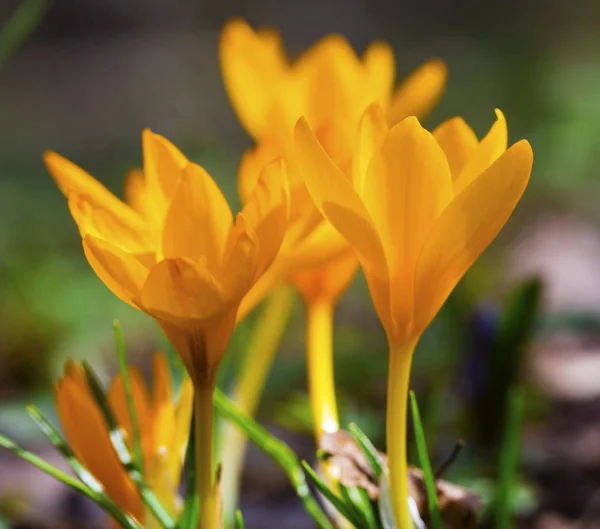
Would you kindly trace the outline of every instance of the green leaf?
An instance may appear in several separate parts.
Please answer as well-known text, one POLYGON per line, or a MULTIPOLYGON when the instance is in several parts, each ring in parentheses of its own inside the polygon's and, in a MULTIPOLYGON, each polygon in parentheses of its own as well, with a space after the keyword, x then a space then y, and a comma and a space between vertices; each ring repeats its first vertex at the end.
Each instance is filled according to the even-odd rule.
POLYGON ((349 425, 349 431, 361 449, 367 459, 372 470, 375 476, 379 479, 383 472, 383 466, 380 455, 374 445, 366 435, 354 422, 349 425))
POLYGON ((116 319, 113 323, 119 368, 124 387, 128 412, 132 425, 134 454, 136 465, 143 475, 143 454, 139 423, 132 391, 127 360, 125 343, 121 327, 119 322, 116 319))
POLYGON ((409 392, 415 438, 418 456, 421 468, 423 472, 431 525, 431 529, 444 529, 443 522, 439 510, 437 499, 437 490, 434 476, 429 458, 424 432, 414 391, 409 392))
POLYGON ((232 422, 245 433, 247 437, 269 456, 283 469, 307 511, 320 529, 333 529, 332 525, 316 501, 312 496, 296 454, 283 442, 273 436, 251 418, 240 411, 235 406, 218 388, 214 394, 214 404, 221 415, 232 422))
POLYGON ((197 529, 199 522, 200 506, 197 491, 196 471, 195 460, 195 413, 193 413, 186 453, 185 464, 186 486, 186 492, 184 500, 184 504, 180 519, 178 523, 178 529, 197 529))
POLYGON ((245 527, 243 516, 240 510, 238 508, 235 513, 235 517, 234 528, 237 529, 244 529, 245 527))
POLYGON ((524 413, 524 393, 521 387, 516 386, 511 391, 509 396, 508 415, 505 427, 505 434, 500 453, 500 473, 494 500, 495 524, 496 529, 510 529, 512 526, 511 522, 514 491, 518 489, 518 469, 520 453, 520 444, 521 430, 524 413))
MULTIPOLYGON (((46 419, 37 407, 30 405, 25 408, 27 412, 51 444, 58 450, 69 465, 77 477, 84 485, 89 494, 82 490, 76 489, 92 499, 120 524, 127 529, 143 529, 141 525, 129 514, 120 509, 105 493, 102 485, 77 459, 69 446, 52 423, 46 419)), ((41 459, 24 451, 16 452, 15 447, 6 446, 20 457, 26 456, 28 461, 44 471, 48 470, 48 464, 41 465, 41 459)), ((59 474, 51 473, 55 478, 65 481, 59 478, 59 474)), ((68 486, 73 486, 71 482, 68 486)))
POLYGON ((321 493, 335 508, 339 513, 347 519, 358 529, 363 529, 365 526, 365 522, 357 514, 355 508, 350 501, 348 504, 345 499, 340 497, 333 491, 329 487, 316 473, 306 461, 302 461, 302 467, 307 474, 321 493))
POLYGON ((7 61, 27 39, 38 26, 41 22, 50 5, 49 0, 24 0, 15 10, 0 31, 0 68, 2 68, 7 61))
POLYGON ((88 363, 84 361, 83 366, 91 392, 102 413, 109 431, 109 437, 120 461, 126 471, 136 486, 144 504, 156 519, 160 526, 166 529, 175 529, 176 523, 153 491, 144 480, 143 475, 136 462, 132 458, 125 441, 123 430, 117 422, 98 378, 93 369, 88 363))

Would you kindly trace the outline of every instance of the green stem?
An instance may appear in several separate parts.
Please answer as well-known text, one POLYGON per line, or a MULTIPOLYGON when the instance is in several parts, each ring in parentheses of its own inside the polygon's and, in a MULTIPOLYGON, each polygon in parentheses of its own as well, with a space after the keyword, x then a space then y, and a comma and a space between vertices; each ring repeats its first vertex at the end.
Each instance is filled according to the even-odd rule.
MULTIPOLYGON (((232 400, 237 408, 250 417, 255 415, 263 390, 292 312, 295 294, 291 286, 283 285, 274 290, 266 301, 257 321, 253 327, 242 367, 232 393, 232 400)), ((220 437, 221 445, 220 451, 221 459, 228 462, 223 468, 221 487, 224 501, 224 513, 229 526, 233 524, 239 491, 239 480, 245 457, 247 442, 247 436, 228 422, 224 427, 220 437)))
POLYGON ((213 459, 213 437, 214 415, 213 399, 214 383, 210 382, 203 387, 196 387, 194 396, 195 400, 195 405, 194 409, 195 417, 194 425, 195 429, 195 442, 196 472, 197 485, 200 507, 200 529, 218 529, 218 506, 216 490, 214 486, 213 459))
POLYGON ((408 397, 411 363, 416 341, 398 346, 390 346, 389 357, 386 430, 389 474, 390 496, 395 525, 399 529, 412 529, 413 525, 408 505, 407 448, 407 421, 408 397))

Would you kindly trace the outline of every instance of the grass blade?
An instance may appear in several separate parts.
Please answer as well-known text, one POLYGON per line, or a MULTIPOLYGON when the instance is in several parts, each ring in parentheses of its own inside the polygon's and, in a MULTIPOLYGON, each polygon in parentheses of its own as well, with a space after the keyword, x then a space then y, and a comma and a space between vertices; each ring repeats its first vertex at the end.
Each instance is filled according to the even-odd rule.
POLYGON ((130 515, 122 510, 104 493, 104 489, 102 485, 77 459, 69 446, 51 422, 46 419, 37 407, 30 405, 25 408, 27 412, 51 444, 58 450, 69 465, 75 474, 90 492, 93 496, 92 499, 120 524, 127 529, 143 529, 141 525, 130 515))
POLYGON ((7 61, 27 39, 38 26, 41 22, 50 5, 49 0, 24 0, 14 11, 0 31, 0 69, 4 66, 7 61))
POLYGON ((235 513, 235 517, 234 528, 237 529, 244 529, 245 527, 243 516, 240 510, 238 508, 235 513))
POLYGON ((380 455, 375 447, 366 435, 354 422, 349 425, 349 431, 352 436, 359 446, 367 459, 371 468, 377 479, 379 479, 383 472, 383 466, 380 455))
POLYGON ((177 525, 166 508, 162 504, 154 492, 145 481, 142 473, 136 462, 132 457, 126 444, 122 428, 118 424, 106 397, 104 390, 92 367, 85 361, 83 366, 91 392, 103 415, 109 430, 109 436, 121 463, 134 483, 141 497, 144 504, 154 516, 161 527, 165 529, 174 529, 177 525))
POLYGON ((217 389, 214 395, 214 404, 221 415, 235 424, 245 433, 248 438, 276 462, 285 472, 307 511, 320 529, 333 529, 332 525, 311 493, 301 466, 296 454, 284 443, 273 436, 249 417, 238 410, 233 404, 222 392, 217 389))
POLYGON ((419 410, 414 392, 410 391, 409 393, 417 451, 420 465, 424 475, 426 494, 429 511, 431 527, 433 529, 444 529, 444 527, 437 501, 437 490, 434 476, 428 454, 426 442, 419 410))
POLYGON ((524 391, 518 386, 512 389, 509 394, 508 415, 505 428, 505 434, 500 453, 500 473, 494 501, 495 523, 495 529, 511 529, 513 492, 517 487, 521 429, 524 412, 524 391))
POLYGON ((190 428, 189 439, 187 447, 185 462, 186 486, 186 492, 184 500, 184 506, 178 524, 178 529, 197 529, 199 522, 199 516, 200 512, 199 505, 199 498, 197 492, 195 456, 195 413, 192 413, 192 422, 190 428))
POLYGON ((122 379, 124 387, 128 412, 131 421, 133 434, 133 449, 135 461, 137 466, 143 474, 143 455, 140 431, 139 423, 135 406, 127 362, 126 349, 122 329, 119 322, 116 319, 113 323, 117 353, 119 369, 122 379))

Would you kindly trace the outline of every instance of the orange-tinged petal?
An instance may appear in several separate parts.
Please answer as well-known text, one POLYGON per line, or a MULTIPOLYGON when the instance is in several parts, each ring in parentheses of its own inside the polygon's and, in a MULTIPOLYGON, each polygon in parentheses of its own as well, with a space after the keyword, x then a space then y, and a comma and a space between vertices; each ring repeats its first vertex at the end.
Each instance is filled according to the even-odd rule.
POLYGON ((456 196, 484 172, 500 155, 506 151, 507 145, 507 125, 506 120, 503 114, 500 110, 496 109, 496 113, 497 119, 485 137, 481 141, 477 147, 471 154, 467 162, 454 182, 454 192, 456 196))
POLYGON ((306 121, 302 118, 298 122, 295 131, 295 151, 308 189, 317 207, 336 229, 356 250, 362 262, 367 263, 379 275, 387 278, 387 268, 384 251, 378 234, 368 211, 349 181, 330 159, 310 129, 306 121))
POLYGON ((456 117, 446 121, 437 127, 433 132, 433 134, 445 153, 449 164, 453 179, 456 179, 465 165, 469 158, 478 146, 479 142, 477 137, 469 125, 460 117, 456 117))
POLYGON ((44 161, 50 173, 65 196, 74 193, 86 199, 95 208, 104 209, 108 211, 122 223, 132 227, 143 227, 143 222, 139 214, 119 199, 97 180, 73 163, 53 151, 45 151, 44 156, 44 161))
POLYGON ((70 360, 66 360, 64 368, 64 377, 71 379, 82 391, 88 391, 89 386, 88 385, 86 376, 83 368, 81 364, 77 362, 70 360))
POLYGON ((228 302, 238 304, 256 279, 258 273, 259 251, 259 242, 257 236, 252 227, 246 220, 243 213, 237 213, 235 226, 230 235, 229 247, 222 272, 222 281, 228 302))
POLYGON ((425 118, 439 100, 444 90, 447 77, 447 68, 443 61, 437 59, 433 59, 422 65, 414 71, 400 83, 393 96, 386 114, 388 123, 390 127, 408 116, 415 116, 419 118, 425 118))
POLYGON ((150 272, 141 292, 141 304, 144 310, 156 318, 161 318, 176 323, 181 323, 186 321, 207 319, 223 312, 227 307, 223 287, 207 269, 186 258, 169 258, 158 263, 150 272))
POLYGON ((367 96, 363 103, 369 105, 374 102, 379 103, 382 107, 387 107, 393 88, 395 77, 395 60, 393 50, 389 44, 384 42, 376 42, 369 45, 363 57, 363 63, 366 74, 365 82, 367 83, 367 96))
MULTIPOLYGON (((145 464, 149 461, 152 455, 154 446, 153 439, 154 435, 153 428, 153 415, 150 403, 150 399, 143 375, 136 367, 128 366, 131 389, 143 451, 145 464)), ((130 449, 132 449, 134 436, 133 425, 129 412, 125 388, 120 372, 113 379, 107 393, 107 398, 119 425, 125 430, 130 449)))
POLYGON ((152 374, 153 378, 152 389, 152 396, 153 406, 161 406, 167 404, 172 404, 173 400, 172 379, 171 374, 166 356, 162 353, 158 352, 153 355, 152 362, 152 374))
POLYGON ((392 127, 386 136, 381 149, 375 155, 370 166, 364 189, 364 200, 383 243, 388 263, 391 292, 391 312, 398 328, 409 325, 412 317, 414 291, 413 272, 418 253, 436 219, 453 196, 450 171, 443 151, 431 134, 422 127, 416 118, 410 117, 392 127))
POLYGON ((146 180, 142 169, 136 168, 128 171, 126 176, 124 192, 126 203, 132 207, 136 211, 145 218, 150 218, 154 215, 152 202, 150 199, 150 194, 148 193, 146 180))
POLYGON ((175 424, 172 441, 168 455, 171 476, 174 483, 179 483, 187 446, 189 435, 193 404, 193 385, 189 377, 185 377, 181 385, 178 398, 175 407, 175 424))
POLYGON ((274 32, 257 33, 245 22, 236 18, 227 23, 221 35, 220 44, 220 61, 225 87, 235 111, 244 127, 256 140, 272 127, 272 120, 277 118, 276 113, 281 90, 284 85, 284 76, 288 68, 287 61, 278 38, 274 38, 274 32))
POLYGON ((416 273, 416 295, 415 332, 420 333, 431 321, 457 283, 477 258, 487 247, 507 221, 521 197, 527 185, 533 162, 533 155, 529 142, 522 140, 514 145, 457 197, 453 201, 438 219, 419 257, 416 273))
POLYGON ((369 106, 365 111, 359 123, 358 139, 353 158, 353 177, 354 185, 358 192, 362 193, 369 166, 374 155, 380 148, 389 129, 386 122, 385 117, 380 105, 376 104, 369 106))
POLYGON ((165 258, 186 257, 208 268, 211 273, 216 274, 222 265, 226 242, 233 220, 230 208, 220 189, 208 173, 199 165, 191 163, 184 170, 178 186, 173 196, 165 221, 162 251, 165 258))
POLYGON ((139 297, 140 291, 149 273, 148 269, 133 256, 123 251, 109 242, 88 235, 82 240, 85 255, 90 265, 107 287, 119 298, 134 307, 139 308, 139 297))
POLYGON ((245 151, 241 158, 237 177, 238 193, 242 204, 245 204, 249 199, 259 179, 262 170, 271 162, 280 157, 281 154, 279 144, 274 140, 261 140, 258 145, 245 151))
POLYGON ((143 510, 141 501, 132 482, 121 464, 109 438, 108 428, 101 413, 91 395, 80 387, 71 379, 67 377, 58 381, 55 387, 54 397, 57 413, 66 438, 77 457, 105 488, 106 492, 120 507, 134 515, 138 520, 143 521, 143 510))
POLYGON ((189 161, 174 144, 165 138, 145 128, 142 136, 144 163, 144 174, 155 202, 161 204, 157 207, 165 208, 176 189, 183 169, 188 165, 189 161))
POLYGON ((258 253, 256 267, 256 274, 262 274, 273 261, 279 250, 285 234, 288 220, 288 207, 289 195, 286 170, 284 163, 279 159, 266 166, 261 173, 260 178, 242 212, 244 218, 256 236, 258 248, 258 253))

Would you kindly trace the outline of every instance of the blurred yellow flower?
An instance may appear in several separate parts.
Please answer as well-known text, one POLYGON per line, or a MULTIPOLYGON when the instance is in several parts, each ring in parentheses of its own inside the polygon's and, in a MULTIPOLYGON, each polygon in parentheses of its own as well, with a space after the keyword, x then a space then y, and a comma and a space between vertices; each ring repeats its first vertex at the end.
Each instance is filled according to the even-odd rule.
POLYGON ((494 238, 508 219, 523 193, 529 180, 533 159, 531 147, 526 140, 519 141, 507 150, 507 131, 504 116, 498 110, 496 122, 481 142, 461 117, 442 123, 432 134, 424 129, 415 117, 410 117, 389 128, 384 113, 378 105, 368 107, 360 123, 357 148, 354 153, 354 180, 349 180, 325 151, 305 119, 299 120, 295 132, 296 156, 312 198, 323 215, 354 248, 365 274, 375 307, 386 332, 390 346, 390 361, 388 395, 388 442, 391 494, 397 501, 394 508, 397 527, 411 527, 407 507, 406 458, 406 403, 412 354, 419 338, 463 275, 494 238))
MULTIPOLYGON (((174 399, 171 380, 166 358, 158 352, 153 359, 153 382, 150 394, 142 375, 136 368, 130 367, 129 372, 143 451, 144 479, 173 516, 181 506, 178 491, 189 431, 192 410, 193 394, 191 382, 187 378, 183 383, 178 396, 174 399)), ((81 365, 74 362, 66 362, 64 374, 55 385, 54 397, 59 419, 66 437, 76 456, 103 486, 106 492, 121 508, 130 513, 146 527, 153 527, 154 521, 149 519, 135 486, 120 462, 111 442, 109 430, 102 413, 94 398, 81 365)), ((127 443, 132 451, 133 429, 128 410, 122 377, 118 374, 112 382, 107 395, 113 413, 124 433, 127 443)))
POLYGON ((263 169, 260 181, 242 211, 234 220, 227 201, 214 181, 202 167, 189 161, 167 140, 146 130, 143 136, 144 160, 143 178, 140 173, 131 174, 127 188, 129 204, 122 202, 91 176, 56 153, 47 152, 44 157, 47 167, 68 200, 69 207, 82 235, 85 254, 91 266, 106 285, 122 300, 154 317, 177 349, 196 385, 213 380, 233 330, 239 305, 246 294, 275 258, 284 234, 288 216, 287 181, 282 161, 274 161, 263 169))

